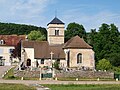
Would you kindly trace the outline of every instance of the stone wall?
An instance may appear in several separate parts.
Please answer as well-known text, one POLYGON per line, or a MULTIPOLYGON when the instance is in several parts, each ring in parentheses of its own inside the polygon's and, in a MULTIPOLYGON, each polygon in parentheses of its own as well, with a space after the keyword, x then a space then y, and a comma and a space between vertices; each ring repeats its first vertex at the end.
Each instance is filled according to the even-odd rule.
POLYGON ((16 70, 18 71, 14 71, 14 76, 19 77, 26 77, 39 78, 40 76, 40 71, 20 71, 16 70))
POLYGON ((49 24, 47 28, 47 31, 48 35, 47 33, 48 37, 47 35, 48 39, 47 39, 49 43, 50 44, 63 44, 64 42, 64 24, 49 24), (55 30, 58 29, 59 31, 59 35, 57 36, 55 36, 55 30))
MULTIPOLYGON (((109 78, 113 79, 114 77, 114 73, 112 72, 96 71, 66 71, 68 72, 65 71, 63 72, 58 72, 54 75, 59 78, 63 77, 61 78, 71 77, 86 78, 105 78, 108 79, 106 78, 110 79, 109 78)), ((35 78, 33 77, 38 78, 40 77, 40 71, 20 71, 16 70, 18 71, 14 71, 14 76, 21 77, 30 77, 35 78)))
POLYGON ((109 78, 113 79, 114 77, 114 73, 110 72, 98 71, 70 71, 68 72, 60 72, 56 73, 56 77, 64 77, 62 78, 68 77, 72 77, 85 78, 109 78))

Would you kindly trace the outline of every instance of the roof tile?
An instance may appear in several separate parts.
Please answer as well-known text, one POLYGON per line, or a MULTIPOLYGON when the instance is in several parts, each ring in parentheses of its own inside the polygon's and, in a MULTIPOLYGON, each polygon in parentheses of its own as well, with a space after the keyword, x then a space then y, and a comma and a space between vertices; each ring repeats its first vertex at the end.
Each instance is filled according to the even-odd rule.
POLYGON ((0 40, 2 40, 6 43, 3 45, 10 46, 16 46, 19 42, 21 40, 25 40, 25 37, 27 36, 23 35, 18 35, 20 36, 14 35, 0 35, 0 40))
POLYGON ((87 49, 92 49, 92 47, 88 44, 81 38, 78 36, 76 36, 74 37, 69 40, 64 44, 63 48, 74 48, 87 49))
POLYGON ((63 22, 56 17, 51 21, 51 22, 46 25, 53 24, 65 24, 63 22))

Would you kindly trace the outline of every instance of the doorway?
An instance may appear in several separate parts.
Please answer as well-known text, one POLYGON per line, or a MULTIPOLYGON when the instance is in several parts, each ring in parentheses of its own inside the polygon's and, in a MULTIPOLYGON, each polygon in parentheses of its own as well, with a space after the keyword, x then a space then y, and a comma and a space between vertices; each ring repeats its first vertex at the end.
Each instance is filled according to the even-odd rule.
POLYGON ((29 59, 27 59, 27 66, 31 66, 31 60, 29 59))

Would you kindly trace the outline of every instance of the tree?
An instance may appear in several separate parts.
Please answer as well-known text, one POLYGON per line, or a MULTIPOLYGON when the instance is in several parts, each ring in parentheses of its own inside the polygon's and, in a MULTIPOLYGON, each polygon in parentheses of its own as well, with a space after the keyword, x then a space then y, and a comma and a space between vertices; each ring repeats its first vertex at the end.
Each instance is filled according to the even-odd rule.
POLYGON ((47 30, 45 28, 41 27, 39 27, 31 25, 18 24, 10 23, 1 23, 0 21, 0 35, 10 35, 14 34, 21 35, 26 35, 30 33, 31 31, 35 30, 39 31, 46 36, 47 36, 47 30))
POLYGON ((70 23, 69 25, 68 23, 67 30, 65 30, 65 41, 66 41, 73 37, 77 35, 80 36, 80 37, 85 39, 86 41, 86 32, 83 26, 84 25, 81 25, 77 23, 70 23))
POLYGON ((101 60, 99 60, 97 66, 96 64, 96 69, 99 70, 108 70, 112 69, 112 66, 110 62, 108 61, 110 60, 103 59, 101 60))
POLYGON ((42 34, 40 31, 34 31, 36 30, 32 31, 31 31, 29 35, 28 33, 28 39, 30 40, 34 40, 41 41, 46 40, 45 36, 43 35, 42 34))
POLYGON ((112 53, 109 55, 109 59, 112 65, 118 67, 120 66, 120 53, 112 53))
POLYGON ((97 33, 95 29, 92 29, 89 35, 90 41, 89 39, 89 43, 92 47, 93 45, 94 52, 95 50, 95 54, 96 62, 97 62, 102 59, 104 58, 110 60, 111 64, 115 66, 120 66, 120 62, 119 64, 120 59, 119 55, 120 51, 120 34, 117 27, 113 24, 110 24, 110 25, 103 23, 105 24, 102 24, 97 33))

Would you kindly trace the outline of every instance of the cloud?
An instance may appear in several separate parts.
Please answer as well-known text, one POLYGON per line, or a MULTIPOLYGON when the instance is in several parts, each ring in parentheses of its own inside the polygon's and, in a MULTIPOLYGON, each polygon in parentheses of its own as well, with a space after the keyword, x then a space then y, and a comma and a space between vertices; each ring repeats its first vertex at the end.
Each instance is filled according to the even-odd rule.
POLYGON ((54 1, 52 0, 0 0, 0 9, 1 13, 0 14, 0 19, 1 17, 0 21, 2 20, 4 22, 13 22, 22 23, 26 23, 30 24, 31 23, 35 24, 35 23, 37 24, 38 19, 43 19, 45 18, 43 14, 47 8, 45 8, 49 5, 50 1, 54 1))
POLYGON ((70 9, 72 10, 68 10, 65 12, 64 13, 63 15, 65 16, 62 17, 64 21, 65 20, 67 23, 68 24, 71 22, 75 22, 81 24, 85 27, 86 31, 90 31, 92 29, 96 29, 94 28, 98 29, 102 23, 106 23, 109 24, 114 23, 119 29, 120 27, 120 22, 118 21, 119 19, 117 18, 120 18, 120 13, 115 13, 108 11, 106 11, 104 10, 93 13, 89 13, 82 11, 84 10, 76 9, 70 9))
POLYGON ((60 1, 56 0, 0 0, 0 22, 6 22, 17 23, 30 24, 40 26, 46 26, 46 22, 50 22, 49 21, 51 17, 51 16, 56 8, 59 7, 58 11, 60 19, 64 21, 66 23, 66 27, 70 22, 76 22, 85 26, 86 31, 90 31, 90 29, 95 28, 97 28, 97 30, 102 23, 106 23, 110 24, 111 23, 115 23, 120 29, 120 24, 119 20, 120 16, 120 12, 116 12, 108 10, 107 8, 109 8, 108 6, 100 4, 89 4, 83 3, 75 5, 72 5, 67 2, 67 4, 65 3, 62 4, 62 0, 60 5, 60 1), (68 3, 68 7, 67 5, 68 3), (64 7, 65 6, 67 7, 64 7))

